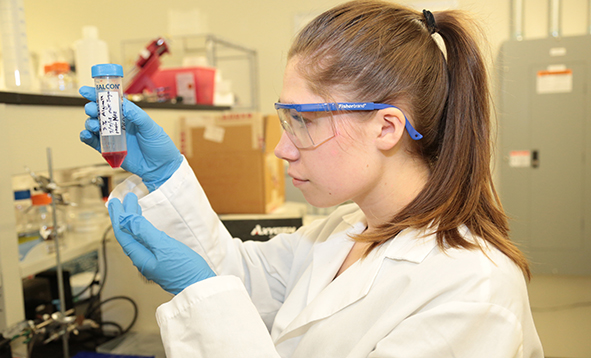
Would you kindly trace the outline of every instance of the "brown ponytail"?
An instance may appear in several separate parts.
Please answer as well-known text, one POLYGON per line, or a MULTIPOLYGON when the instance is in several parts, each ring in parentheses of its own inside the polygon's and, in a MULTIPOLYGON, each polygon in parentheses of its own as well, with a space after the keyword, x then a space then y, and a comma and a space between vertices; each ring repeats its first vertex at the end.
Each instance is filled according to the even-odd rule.
POLYGON ((490 169, 491 149, 490 96, 485 65, 473 33, 473 25, 461 11, 438 11, 434 15, 438 35, 430 35, 434 27, 429 26, 423 13, 390 3, 370 0, 348 2, 326 12, 314 20, 299 34, 290 50, 288 58, 299 56, 299 72, 306 77, 314 91, 325 97, 334 87, 351 96, 350 101, 370 101, 394 104, 403 109, 417 130, 423 135, 423 139, 410 143, 412 152, 426 162, 432 170, 426 185, 416 198, 387 223, 373 233, 359 235, 356 240, 371 243, 370 250, 380 245, 407 227, 422 228, 432 226, 437 228, 437 241, 440 248, 453 247, 475 249, 476 245, 465 240, 457 230, 462 225, 466 225, 472 233, 484 239, 510 258, 530 277, 529 266, 524 256, 508 238, 508 223, 493 184, 490 169), (441 36, 445 45, 446 57, 432 36, 441 36))

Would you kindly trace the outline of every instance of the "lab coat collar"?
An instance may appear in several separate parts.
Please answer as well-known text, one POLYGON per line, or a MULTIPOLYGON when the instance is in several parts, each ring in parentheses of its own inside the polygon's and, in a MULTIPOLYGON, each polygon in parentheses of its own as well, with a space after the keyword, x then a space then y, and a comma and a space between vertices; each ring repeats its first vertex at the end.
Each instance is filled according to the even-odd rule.
POLYGON ((299 335, 298 330, 311 322, 325 319, 366 296, 370 290, 385 259, 404 260, 418 264, 426 258, 436 245, 433 234, 425 236, 425 232, 412 229, 405 230, 394 238, 383 245, 373 250, 366 258, 355 263, 335 279, 336 274, 354 243, 351 236, 362 232, 366 226, 365 216, 360 210, 351 214, 343 216, 343 220, 349 228, 345 230, 339 230, 325 241, 316 245, 313 250, 313 259, 306 306, 302 311, 286 328, 280 335, 276 343, 289 338, 293 335, 299 335))
POLYGON ((422 230, 411 228, 409 228, 404 230, 394 238, 390 240, 384 256, 392 260, 406 261, 418 264, 422 262, 437 245, 436 236, 433 229, 422 230))
MULTIPOLYGON (((409 228, 404 230, 395 237, 384 244, 383 246, 387 247, 384 256, 390 259, 402 261, 409 261, 417 264, 423 261, 436 245, 436 241, 435 228, 431 227, 427 229, 419 229, 409 228)), ((353 228, 360 227, 365 228, 367 224, 365 216, 361 210, 359 210, 350 214, 343 216, 343 221, 347 223, 353 228)))

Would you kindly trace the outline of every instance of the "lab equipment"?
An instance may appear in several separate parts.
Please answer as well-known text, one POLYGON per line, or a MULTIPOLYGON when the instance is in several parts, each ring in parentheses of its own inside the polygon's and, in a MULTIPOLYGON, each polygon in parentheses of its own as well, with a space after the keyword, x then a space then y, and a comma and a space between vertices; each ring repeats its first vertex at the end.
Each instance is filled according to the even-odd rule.
POLYGON ((30 190, 18 190, 14 191, 14 200, 15 210, 16 226, 17 236, 25 236, 25 235, 31 232, 32 226, 28 218, 28 213, 32 206, 31 195, 30 190))
MULTIPOLYGON (((78 334, 81 331, 100 327, 97 323, 88 319, 80 320, 74 315, 75 311, 73 308, 64 312, 55 312, 51 314, 45 314, 42 321, 25 320, 15 323, 3 331, 0 337, 8 340, 13 341, 20 337, 24 337, 24 343, 28 345, 27 354, 32 357, 33 346, 39 343, 46 344, 56 340, 70 333, 78 334)), ((64 353, 64 357, 69 357, 67 350, 64 353)))
POLYGON ((141 215, 141 211, 136 194, 130 193, 124 199, 123 204, 117 199, 112 199, 109 203, 109 211, 115 235, 127 256, 129 256, 133 263, 146 278, 157 283, 165 290, 176 295, 192 284, 215 276, 215 274, 202 257, 186 245, 170 237, 157 229, 141 215))
POLYGON ((31 197, 34 210, 32 211, 32 215, 29 216, 29 221, 37 224, 38 232, 41 237, 47 242, 47 250, 49 254, 55 252, 55 244, 52 240, 58 240, 58 244, 62 247, 65 245, 64 238, 64 233, 66 229, 64 221, 64 215, 62 211, 55 209, 52 205, 52 197, 46 193, 39 194, 36 194, 31 197), (54 216, 56 217, 57 225, 57 230, 54 221, 54 216))
MULTIPOLYGON (((258 57, 256 51, 218 37, 212 34, 190 35, 183 35, 170 33, 171 37, 166 37, 167 45, 171 55, 160 58, 166 68, 183 67, 211 67, 216 69, 216 80, 214 88, 214 106, 227 106, 244 111, 259 111, 258 57)), ((122 63, 127 64, 135 64, 138 55, 145 47, 146 39, 131 39, 122 41, 122 63)), ((131 78, 128 67, 124 66, 127 81, 131 78)))
POLYGON ((160 56, 169 52, 168 45, 164 38, 158 38, 150 42, 140 53, 138 58, 135 63, 134 67, 126 74, 126 81, 124 85, 124 92, 127 94, 133 94, 142 93, 145 89, 151 92, 156 89, 156 85, 152 81, 151 77, 157 72, 160 65, 160 56))
POLYGON ((100 135, 101 151, 102 155, 112 168, 119 168, 127 155, 127 147, 125 129, 125 123, 122 114, 122 105, 123 97, 122 84, 123 70, 121 66, 116 64, 99 64, 92 67, 91 72, 95 82, 96 94, 96 99, 98 107, 98 116, 100 123, 100 135))
POLYGON ((216 69, 207 67, 190 67, 186 68, 172 68, 162 69, 156 72, 152 77, 152 81, 157 87, 160 97, 168 99, 177 99, 181 98, 183 104, 195 104, 214 105, 214 88, 216 73, 216 69))
POLYGON ((44 75, 41 79, 41 90, 44 94, 59 95, 70 95, 76 93, 76 83, 75 78, 70 69, 70 65, 66 62, 56 62, 44 66, 44 75))
MULTIPOLYGON (((153 191, 165 182, 176 170, 181 165, 183 158, 171 139, 158 124, 153 121, 143 110, 133 103, 124 98, 125 106, 124 118, 128 121, 128 131, 130 138, 128 145, 128 159, 122 165, 123 169, 141 177, 148 190, 153 191)), ((90 131, 82 131, 80 135, 81 140, 95 149, 100 151, 99 141, 95 134, 100 129, 96 120, 98 114, 96 105, 88 104, 85 107, 86 114, 92 118, 86 124, 90 131)), ((94 101, 98 99, 93 87, 81 87, 80 94, 89 100, 94 101)))
POLYGON ((0 19, 2 39, 2 54, 5 77, 5 83, 7 88, 13 90, 29 90, 32 85, 32 75, 28 49, 23 0, 0 0, 0 19))
POLYGON ((91 74, 91 67, 98 64, 109 63, 109 56, 108 47, 105 41, 99 39, 98 29, 94 26, 84 26, 82 29, 82 39, 76 41, 73 46, 74 50, 76 69, 76 77, 78 86, 93 86, 93 80, 91 74))
POLYGON ((36 210, 32 203, 30 189, 14 191, 14 202, 16 225, 16 231, 18 239, 19 255, 19 259, 22 261, 30 250, 43 241, 39 237, 39 221, 36 210))

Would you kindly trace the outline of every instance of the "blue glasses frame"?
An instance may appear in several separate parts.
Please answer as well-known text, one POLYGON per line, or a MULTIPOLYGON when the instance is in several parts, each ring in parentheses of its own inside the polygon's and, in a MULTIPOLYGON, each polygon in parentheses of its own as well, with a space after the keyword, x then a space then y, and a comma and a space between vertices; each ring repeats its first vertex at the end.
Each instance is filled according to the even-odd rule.
POLYGON ((417 131, 414 128, 410 123, 403 112, 397 107, 389 104, 368 102, 340 102, 336 103, 321 103, 299 104, 295 104, 275 103, 275 110, 284 109, 293 109, 300 112, 345 111, 371 111, 389 108, 395 108, 401 111, 405 119, 405 128, 413 140, 419 140, 424 137, 417 131))

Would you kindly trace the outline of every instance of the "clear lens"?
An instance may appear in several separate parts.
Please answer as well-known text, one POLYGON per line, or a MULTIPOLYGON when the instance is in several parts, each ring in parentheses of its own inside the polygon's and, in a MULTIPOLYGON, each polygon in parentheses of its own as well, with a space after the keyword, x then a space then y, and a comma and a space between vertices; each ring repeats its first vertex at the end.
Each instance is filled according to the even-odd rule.
POLYGON ((278 108, 278 113, 282 126, 296 147, 301 148, 307 148, 317 146, 335 136, 331 111, 313 112, 299 112, 294 109, 278 108))

